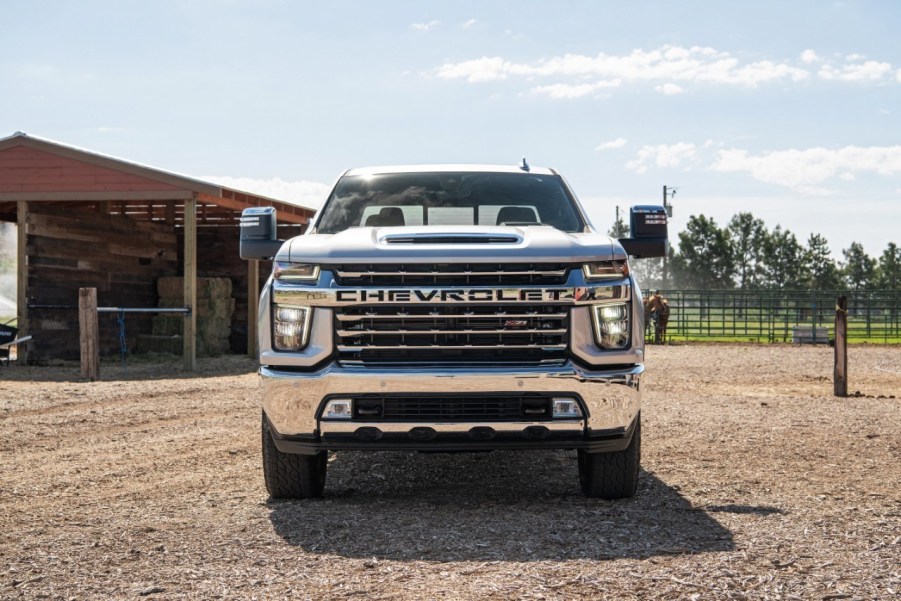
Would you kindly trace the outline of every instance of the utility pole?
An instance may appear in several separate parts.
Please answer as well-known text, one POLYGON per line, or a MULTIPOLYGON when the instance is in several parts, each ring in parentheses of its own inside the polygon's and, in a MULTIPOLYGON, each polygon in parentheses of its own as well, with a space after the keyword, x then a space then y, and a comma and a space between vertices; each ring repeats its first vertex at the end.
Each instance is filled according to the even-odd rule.
MULTIPOLYGON (((665 184, 663 187, 663 205, 668 219, 672 214, 672 206, 668 204, 668 200, 674 196, 676 192, 676 188, 669 188, 665 184)), ((667 290, 668 284, 668 247, 667 252, 663 258, 663 274, 662 278, 663 282, 663 288, 667 290)))

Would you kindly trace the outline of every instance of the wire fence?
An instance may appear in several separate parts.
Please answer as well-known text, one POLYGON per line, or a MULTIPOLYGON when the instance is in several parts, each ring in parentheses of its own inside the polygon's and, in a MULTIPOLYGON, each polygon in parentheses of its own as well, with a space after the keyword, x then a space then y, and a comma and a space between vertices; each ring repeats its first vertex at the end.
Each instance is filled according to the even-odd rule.
MULTIPOLYGON (((666 340, 704 340, 811 343, 828 343, 834 339, 834 323, 837 299, 843 295, 848 297, 848 341, 896 344, 901 344, 901 293, 881 291, 770 291, 661 290, 671 309, 666 331, 666 340)), ((648 323, 647 340, 653 340, 652 324, 648 323)), ((645 291, 646 299, 651 291, 645 291)))

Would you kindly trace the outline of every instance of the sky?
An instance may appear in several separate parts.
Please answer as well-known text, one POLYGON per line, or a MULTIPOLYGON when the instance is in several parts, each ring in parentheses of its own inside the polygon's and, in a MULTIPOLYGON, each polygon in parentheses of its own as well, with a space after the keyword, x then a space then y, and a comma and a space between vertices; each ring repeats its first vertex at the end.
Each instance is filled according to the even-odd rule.
POLYGON ((802 242, 813 232, 825 235, 836 258, 854 240, 874 256, 901 238, 901 1, 621 2, 532 1, 378 2, 260 0, 100 1, 0 0, 3 48, 0 52, 0 138, 19 131, 313 207, 322 203, 335 179, 347 168, 374 165, 437 163, 529 163, 558 169, 571 184, 598 230, 609 229, 617 208, 660 201, 664 184, 674 188, 672 238, 691 215, 706 214, 722 225, 740 210, 793 231, 802 242))

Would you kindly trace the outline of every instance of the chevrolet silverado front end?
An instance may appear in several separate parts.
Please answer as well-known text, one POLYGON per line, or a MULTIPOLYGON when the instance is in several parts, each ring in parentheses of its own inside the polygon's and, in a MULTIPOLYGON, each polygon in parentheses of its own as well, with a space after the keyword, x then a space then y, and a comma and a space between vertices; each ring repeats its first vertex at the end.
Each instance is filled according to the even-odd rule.
POLYGON ((282 243, 277 239, 272 209, 248 209, 242 218, 242 257, 273 259, 273 272, 260 298, 260 347, 264 476, 272 497, 304 498, 322 495, 329 451, 480 451, 510 449, 576 449, 582 490, 590 497, 619 498, 635 494, 640 458, 640 390, 644 350, 641 293, 629 271, 628 255, 651 256, 665 246, 665 219, 655 207, 633 213, 633 229, 645 235, 618 241, 594 231, 565 181, 554 170, 452 165, 351 170, 341 177, 307 233, 282 243))

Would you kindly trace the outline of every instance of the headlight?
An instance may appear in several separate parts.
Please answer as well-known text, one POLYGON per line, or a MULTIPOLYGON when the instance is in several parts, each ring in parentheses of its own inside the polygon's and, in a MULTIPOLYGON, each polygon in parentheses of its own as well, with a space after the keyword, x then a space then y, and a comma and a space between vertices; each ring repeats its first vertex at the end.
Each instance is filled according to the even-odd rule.
POLYGON ((587 281, 591 281, 605 279, 616 279, 629 276, 629 268, 627 260, 620 260, 616 261, 608 261, 583 264, 583 270, 584 276, 587 281))
POLYGON ((630 335, 630 304, 625 303, 621 304, 592 305, 592 313, 595 335, 595 340, 599 347, 607 349, 620 349, 628 347, 630 335))
POLYGON ((274 262, 273 277, 278 280, 293 281, 291 280, 308 281, 317 280, 319 276, 319 265, 293 263, 289 262, 274 262))
POLYGON ((312 309, 305 307, 278 305, 273 305, 272 319, 273 337, 273 345, 276 350, 285 351, 298 351, 306 346, 310 325, 312 309))

